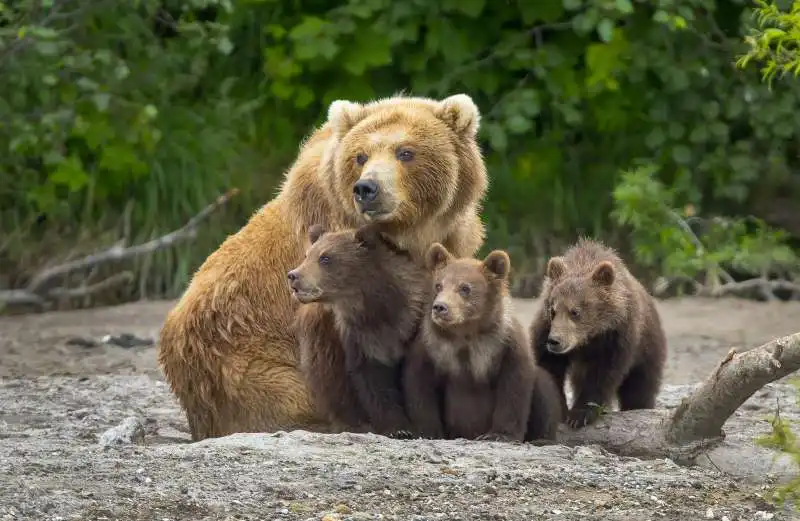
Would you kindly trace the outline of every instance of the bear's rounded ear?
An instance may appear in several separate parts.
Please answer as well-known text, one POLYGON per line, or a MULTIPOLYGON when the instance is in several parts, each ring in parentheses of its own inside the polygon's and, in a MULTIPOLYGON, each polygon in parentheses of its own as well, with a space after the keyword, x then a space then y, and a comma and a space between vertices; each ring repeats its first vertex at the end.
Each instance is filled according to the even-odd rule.
POLYGON ((378 227, 373 224, 369 224, 359 227, 355 232, 355 241, 369 248, 374 247, 382 238, 378 227))
POLYGON ((345 100, 335 100, 329 106, 327 119, 336 134, 340 136, 344 135, 364 117, 364 106, 358 103, 345 100))
POLYGON ((510 271, 510 257, 504 250, 493 250, 485 258, 483 262, 484 268, 499 279, 505 279, 508 275, 510 271))
POLYGON ((428 250, 426 256, 426 265, 427 269, 432 270, 438 269, 444 267, 451 260, 452 256, 448 250, 440 243, 433 243, 428 250))
POLYGON ((457 94, 448 97, 439 102, 439 106, 436 112, 437 117, 446 123, 454 132, 472 137, 476 136, 479 128, 480 118, 480 111, 470 96, 463 94, 457 94))
POLYGON ((313 224, 308 230, 308 236, 309 240, 312 245, 326 232, 323 226, 319 224, 313 224))
POLYGON ((592 274, 592 280, 596 283, 601 285, 610 286, 615 281, 615 270, 613 264, 609 261, 601 261, 595 268, 592 274))
POLYGON ((567 268, 563 258, 558 256, 550 259, 547 264, 546 273, 547 277, 553 282, 557 282, 566 272, 567 268))

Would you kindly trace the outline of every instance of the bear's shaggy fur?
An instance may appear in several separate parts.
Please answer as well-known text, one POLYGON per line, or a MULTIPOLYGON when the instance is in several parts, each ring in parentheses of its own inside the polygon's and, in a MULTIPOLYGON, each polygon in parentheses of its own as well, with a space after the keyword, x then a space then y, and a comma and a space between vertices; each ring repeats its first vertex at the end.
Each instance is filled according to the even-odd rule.
MULTIPOLYGON (((181 299, 169 313, 160 332, 158 361, 170 386, 185 411, 194 440, 240 432, 263 432, 301 428, 327 431, 330 426, 316 411, 299 367, 299 354, 292 326, 297 306, 286 285, 286 272, 302 260, 309 227, 317 223, 330 230, 354 228, 369 220, 380 223, 392 240, 421 260, 430 244, 439 240, 460 256, 470 256, 481 246, 485 232, 478 213, 489 181, 476 139, 480 116, 476 105, 463 93, 439 101, 425 98, 398 96, 362 104, 339 100, 330 105, 327 122, 303 143, 298 158, 287 173, 279 194, 254 214, 243 228, 225 240, 196 272, 181 299)), ((319 306, 310 306, 299 319, 319 332, 314 349, 318 360, 341 361, 331 320, 319 306)))
MULTIPOLYGON (((321 226, 313 225, 309 232, 310 247, 302 263, 288 273, 290 287, 296 299, 303 304, 319 303, 331 310, 344 354, 344 373, 339 365, 303 364, 304 372, 319 411, 328 413, 330 420, 349 430, 363 430, 365 421, 373 433, 406 437, 412 428, 405 411, 401 379, 407 347, 417 334, 430 287, 428 271, 383 236, 373 224, 358 229, 326 233, 321 226), (344 391, 342 396, 333 391, 344 391)), ((307 349, 314 344, 316 330, 298 329, 297 334, 304 363, 315 355, 307 349)))
POLYGON ((420 335, 412 348, 405 370, 404 382, 408 412, 416 431, 424 437, 436 437, 518 441, 525 439, 554 439, 562 413, 556 386, 547 373, 537 371, 524 329, 514 316, 507 287, 510 259, 504 251, 494 250, 482 261, 470 258, 455 259, 442 244, 433 244, 427 255, 427 266, 433 273, 434 288, 432 302, 423 322, 420 335))
POLYGON ((568 374, 574 393, 574 402, 567 415, 567 423, 572 427, 581 427, 595 422, 599 413, 597 406, 608 407, 616 394, 621 410, 653 408, 660 388, 667 347, 665 335, 653 299, 613 250, 594 240, 581 239, 561 256, 549 259, 540 308, 531 325, 531 340, 539 364, 553 375, 561 392, 562 405, 566 406, 564 383, 568 374))

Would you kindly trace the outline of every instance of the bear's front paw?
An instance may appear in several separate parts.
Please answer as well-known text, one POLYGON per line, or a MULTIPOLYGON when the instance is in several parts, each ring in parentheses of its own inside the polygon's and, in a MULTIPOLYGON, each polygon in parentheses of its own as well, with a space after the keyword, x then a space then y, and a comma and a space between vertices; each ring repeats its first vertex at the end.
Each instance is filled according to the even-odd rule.
POLYGON ((573 429, 581 428, 595 422, 599 418, 599 413, 596 407, 589 406, 584 408, 574 408, 569 411, 567 415, 566 424, 573 429))
POLYGON ((417 437, 416 434, 408 430, 400 430, 392 432, 387 436, 394 439, 413 439, 417 437))
POLYGON ((489 441, 510 442, 514 442, 519 441, 514 437, 510 435, 505 433, 500 433, 490 432, 477 436, 475 439, 478 441, 489 441))

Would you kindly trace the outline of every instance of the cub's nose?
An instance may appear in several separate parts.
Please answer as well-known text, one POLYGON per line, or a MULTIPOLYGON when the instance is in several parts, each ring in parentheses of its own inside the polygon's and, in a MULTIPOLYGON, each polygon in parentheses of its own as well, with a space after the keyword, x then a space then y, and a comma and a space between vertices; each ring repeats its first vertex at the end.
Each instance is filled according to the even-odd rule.
POLYGON ((445 316, 447 315, 449 310, 447 305, 443 303, 437 302, 436 302, 432 305, 432 309, 435 314, 439 316, 445 316))
POLYGON ((298 275, 295 270, 290 270, 287 275, 289 282, 294 282, 298 279, 298 275))
POLYGON ((549 336, 546 343, 548 350, 556 352, 561 349, 561 342, 560 338, 553 336, 549 336))
POLYGON ((355 183, 353 187, 353 192, 356 198, 360 202, 371 202, 376 198, 379 190, 379 185, 373 180, 366 179, 368 180, 360 180, 355 183))

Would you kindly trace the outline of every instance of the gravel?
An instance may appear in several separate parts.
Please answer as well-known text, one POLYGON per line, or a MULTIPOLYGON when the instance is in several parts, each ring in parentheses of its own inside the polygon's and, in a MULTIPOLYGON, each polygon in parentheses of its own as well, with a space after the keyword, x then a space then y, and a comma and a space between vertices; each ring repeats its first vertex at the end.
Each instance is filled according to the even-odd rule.
MULTIPOLYGON (((326 435, 302 431, 233 435, 191 444, 183 416, 164 382, 147 376, 101 375, 4 379, 0 383, 0 520, 280 520, 520 520, 525 519, 668 520, 721 519, 734 520, 792 519, 791 514, 771 505, 768 500, 777 480, 791 475, 795 467, 774 467, 771 456, 752 447, 752 437, 769 431, 768 420, 779 402, 783 418, 800 418, 793 387, 782 384, 770 384, 747 402, 727 424, 728 442, 705 463, 687 469, 669 461, 617 457, 595 446, 567 447, 456 440, 396 440, 369 434, 326 435), (751 460, 741 460, 742 447, 751 447, 751 460), (738 450, 739 457, 730 463, 723 459, 738 450)), ((692 385, 666 385, 658 405, 673 408, 691 389, 692 385)))

